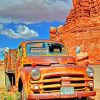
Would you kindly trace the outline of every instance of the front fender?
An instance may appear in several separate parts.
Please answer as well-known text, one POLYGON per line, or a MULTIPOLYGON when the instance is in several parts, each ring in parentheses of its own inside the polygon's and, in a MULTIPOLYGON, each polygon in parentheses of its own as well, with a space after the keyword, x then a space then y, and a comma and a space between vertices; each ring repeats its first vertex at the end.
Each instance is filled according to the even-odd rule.
POLYGON ((26 92, 27 91, 28 81, 28 74, 26 70, 24 69, 26 68, 22 68, 22 69, 18 71, 17 78, 17 82, 16 80, 18 89, 21 85, 22 86, 21 89, 22 91, 23 85, 26 92), (20 86, 19 87, 19 85, 20 85, 20 86))

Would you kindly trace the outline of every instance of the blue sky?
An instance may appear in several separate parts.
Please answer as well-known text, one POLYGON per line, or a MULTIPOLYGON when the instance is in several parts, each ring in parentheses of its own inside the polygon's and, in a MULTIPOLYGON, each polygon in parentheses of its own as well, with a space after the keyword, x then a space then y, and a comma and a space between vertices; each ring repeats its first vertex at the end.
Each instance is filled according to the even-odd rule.
POLYGON ((66 18, 69 12, 72 7, 72 1, 70 0, 0 0, 0 59, 3 59, 3 55, 2 57, 3 52, 3 48, 8 47, 13 49, 17 48, 19 43, 22 41, 38 39, 49 39, 49 30, 51 26, 56 27, 57 27, 60 25, 64 25, 66 18))

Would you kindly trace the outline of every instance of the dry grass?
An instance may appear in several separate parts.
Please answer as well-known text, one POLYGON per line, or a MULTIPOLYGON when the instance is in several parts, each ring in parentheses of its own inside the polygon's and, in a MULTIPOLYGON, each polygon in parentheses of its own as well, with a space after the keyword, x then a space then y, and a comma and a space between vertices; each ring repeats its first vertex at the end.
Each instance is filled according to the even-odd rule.
POLYGON ((14 92, 8 92, 4 90, 1 90, 0 93, 0 100, 21 100, 21 95, 18 91, 14 92))
MULTIPOLYGON (((8 92, 4 90, 1 90, 0 93, 0 100, 21 100, 21 93, 17 92, 19 91, 13 92, 8 92)), ((100 89, 95 89, 96 93, 96 96, 92 97, 91 96, 91 100, 100 100, 100 89)))

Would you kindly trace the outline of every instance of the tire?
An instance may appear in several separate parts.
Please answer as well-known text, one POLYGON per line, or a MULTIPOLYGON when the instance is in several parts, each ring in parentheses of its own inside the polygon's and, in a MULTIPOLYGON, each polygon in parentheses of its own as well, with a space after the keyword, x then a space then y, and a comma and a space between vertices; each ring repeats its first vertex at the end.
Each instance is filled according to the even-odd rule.
POLYGON ((24 88, 23 86, 22 93, 22 100, 27 100, 27 98, 26 93, 24 88))
POLYGON ((74 99, 76 100, 92 100, 92 99, 88 97, 85 97, 80 99, 78 98, 74 99))
POLYGON ((83 98, 80 100, 93 100, 91 98, 87 97, 83 98))
POLYGON ((27 100, 27 98, 24 86, 23 85, 22 79, 20 77, 19 79, 18 86, 18 90, 21 94, 21 96, 22 100, 27 100))

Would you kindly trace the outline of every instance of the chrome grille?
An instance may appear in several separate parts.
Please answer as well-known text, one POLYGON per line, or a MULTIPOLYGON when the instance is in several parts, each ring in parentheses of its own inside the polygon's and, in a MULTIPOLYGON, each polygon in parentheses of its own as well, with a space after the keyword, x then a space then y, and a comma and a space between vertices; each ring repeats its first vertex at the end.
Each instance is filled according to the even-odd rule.
POLYGON ((45 76, 43 79, 43 92, 60 92, 60 88, 62 87, 62 77, 66 77, 65 78, 69 77, 71 79, 67 81, 71 82, 70 83, 69 86, 72 87, 74 87, 74 90, 77 91, 81 91, 85 89, 85 80, 84 75, 56 75, 54 76, 50 75, 52 76, 48 75, 50 76, 45 76))

